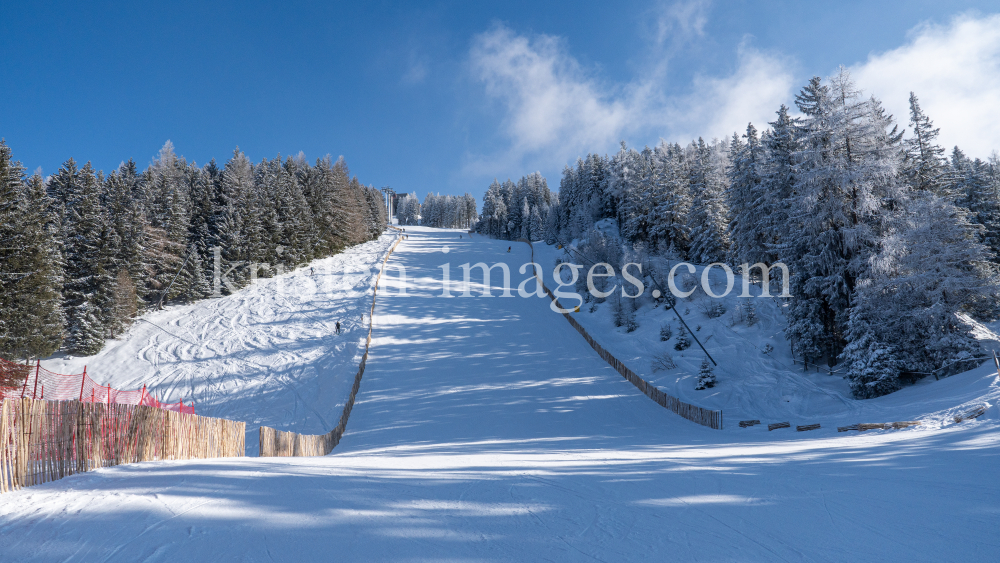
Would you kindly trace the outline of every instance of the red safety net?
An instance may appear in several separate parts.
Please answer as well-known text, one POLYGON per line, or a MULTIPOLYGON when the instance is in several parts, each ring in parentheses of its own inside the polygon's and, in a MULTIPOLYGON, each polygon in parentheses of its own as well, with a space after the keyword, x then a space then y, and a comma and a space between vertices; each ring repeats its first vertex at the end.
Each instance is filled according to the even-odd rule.
POLYGON ((195 414, 194 402, 185 406, 182 401, 175 403, 162 403, 144 387, 140 390, 125 391, 98 384, 87 374, 85 366, 83 373, 70 375, 56 373, 41 367, 39 362, 34 365, 18 364, 0 358, 0 401, 4 398, 20 398, 24 397, 49 400, 78 400, 84 402, 151 406, 186 414, 195 414))

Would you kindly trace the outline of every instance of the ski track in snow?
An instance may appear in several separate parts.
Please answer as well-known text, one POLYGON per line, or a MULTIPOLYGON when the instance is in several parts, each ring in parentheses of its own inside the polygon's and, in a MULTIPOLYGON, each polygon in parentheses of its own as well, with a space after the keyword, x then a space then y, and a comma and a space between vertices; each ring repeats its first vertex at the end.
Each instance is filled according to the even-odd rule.
POLYGON ((334 257, 314 261, 315 276, 307 266, 276 278, 261 279, 253 286, 230 296, 170 308, 142 316, 123 338, 111 342, 99 355, 83 358, 58 358, 44 362, 46 368, 61 373, 80 373, 85 365, 96 381, 121 389, 146 388, 161 399, 194 401, 197 414, 247 421, 247 454, 257 455, 259 425, 306 433, 323 433, 336 424, 348 395, 363 351, 375 275, 396 234, 386 234, 375 241, 353 247, 334 257), (342 335, 335 335, 336 320, 342 323, 342 335))
MULTIPOLYGON (((679 371, 648 374, 648 361, 664 344, 654 340, 663 309, 640 312, 642 327, 633 341, 603 323, 602 313, 580 313, 581 323, 634 369, 687 401, 726 409, 726 430, 714 431, 688 422, 653 403, 606 365, 543 298, 440 298, 440 264, 452 264, 452 279, 461 276, 460 263, 507 261, 513 273, 529 258, 528 245, 465 237, 456 232, 409 227, 390 263, 407 267, 408 296, 397 296, 393 271, 380 288, 370 358, 346 434, 332 455, 318 458, 256 458, 144 463, 105 469, 0 496, 0 558, 4 561, 487 561, 926 561, 995 560, 999 552, 1000 494, 995 483, 1000 440, 996 375, 983 368, 937 382, 924 382, 881 400, 855 402, 847 399, 842 381, 825 375, 795 373, 776 336, 774 357, 753 356, 752 349, 781 328, 777 308, 761 312, 762 326, 753 331, 698 321, 719 364, 719 388, 695 393, 688 371, 698 355, 678 354, 679 371), (917 419, 929 421, 925 428, 840 435, 826 423, 870 421, 917 419), (806 422, 816 418, 825 428, 809 433, 735 428, 742 415, 806 422), (977 401, 993 404, 986 417, 955 426, 945 416, 977 401)), ((278 300, 265 284, 230 297, 149 315, 132 333, 86 364, 96 376, 131 367, 114 385, 156 380, 158 393, 195 397, 200 414, 244 418, 255 435, 258 421, 302 432, 326 432, 338 415, 359 359, 368 293, 350 298, 313 298, 302 270, 287 277, 297 290, 278 300), (351 319, 346 337, 330 337, 334 318, 351 319)), ((371 287, 361 270, 375 267, 391 236, 341 256, 358 272, 356 288, 371 287)), ((82 367, 83 358, 61 364, 82 367)))

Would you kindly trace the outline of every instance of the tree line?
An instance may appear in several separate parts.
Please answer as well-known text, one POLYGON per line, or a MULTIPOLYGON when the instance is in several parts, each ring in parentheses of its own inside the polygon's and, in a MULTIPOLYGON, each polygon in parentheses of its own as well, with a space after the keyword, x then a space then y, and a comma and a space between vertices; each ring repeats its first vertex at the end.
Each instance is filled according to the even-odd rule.
POLYGON ((399 198, 396 204, 396 216, 400 225, 423 225, 438 228, 460 228, 467 229, 474 225, 478 219, 476 200, 473 196, 467 193, 461 196, 444 195, 429 193, 421 205, 415 193, 411 193, 399 198))
POLYGON ((177 155, 169 140, 144 172, 131 159, 109 174, 68 159, 56 173, 45 179, 37 172, 29 176, 6 143, 0 140, 0 356, 23 358, 45 357, 61 349, 85 356, 100 351, 106 339, 120 334, 140 310, 167 299, 189 301, 230 293, 246 286, 253 277, 266 277, 336 253, 348 246, 375 239, 385 230, 388 221, 382 193, 351 176, 344 160, 325 157, 311 165, 301 156, 252 162, 238 148, 221 168, 214 159, 202 167, 177 155))
POLYGON ((516 183, 509 179, 501 183, 494 179, 484 197, 482 212, 479 222, 476 227, 477 232, 499 239, 512 240, 523 238, 530 240, 551 239, 555 237, 553 208, 557 208, 558 196, 549 190, 546 180, 540 173, 536 172, 520 178, 516 183))
MULTIPOLYGON (((672 259, 731 265, 784 262, 791 269, 791 297, 783 307, 788 323, 785 333, 795 355, 810 363, 842 364, 857 398, 875 397, 899 389, 902 378, 949 374, 969 369, 981 348, 973 334, 976 320, 994 319, 1000 309, 1000 285, 997 262, 1000 251, 1000 160, 995 152, 988 161, 967 157, 957 146, 948 153, 936 141, 939 132, 911 93, 908 129, 902 129, 876 98, 862 95, 844 69, 826 81, 814 77, 795 97, 798 116, 782 105, 763 133, 752 125, 727 141, 694 141, 686 146, 666 142, 637 151, 623 144, 614 156, 591 154, 564 170, 557 198, 552 196, 543 235, 550 242, 603 237, 593 229, 596 221, 615 219, 623 246, 672 259)), ((518 186, 494 184, 486 194, 479 230, 499 238, 516 238, 525 232, 525 207, 518 186)))

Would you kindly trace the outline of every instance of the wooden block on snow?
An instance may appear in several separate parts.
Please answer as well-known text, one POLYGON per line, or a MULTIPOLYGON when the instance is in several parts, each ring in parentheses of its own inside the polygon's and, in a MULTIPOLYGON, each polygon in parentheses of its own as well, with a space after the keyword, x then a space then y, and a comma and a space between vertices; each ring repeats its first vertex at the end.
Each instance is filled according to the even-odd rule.
POLYGON ((986 405, 982 405, 971 410, 961 415, 954 416, 955 423, 963 422, 961 421, 965 420, 969 420, 977 418, 985 413, 986 409, 986 405))
POLYGON ((750 427, 752 426, 761 424, 759 420, 747 420, 743 421, 740 421, 738 425, 742 428, 750 427))
POLYGON ((816 424, 800 425, 795 428, 798 432, 813 430, 818 429, 822 426, 818 423, 814 423, 816 424))
POLYGON ((768 425, 768 430, 770 431, 781 428, 789 428, 791 423, 787 422, 780 422, 778 423, 773 423, 768 425))

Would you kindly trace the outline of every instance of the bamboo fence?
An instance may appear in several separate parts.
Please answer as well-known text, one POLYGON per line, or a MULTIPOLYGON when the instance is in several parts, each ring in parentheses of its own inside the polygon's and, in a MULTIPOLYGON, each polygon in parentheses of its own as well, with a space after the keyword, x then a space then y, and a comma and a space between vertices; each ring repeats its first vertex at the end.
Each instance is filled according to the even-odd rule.
MULTIPOLYGON (((652 400, 682 417, 695 423, 715 429, 722 429, 723 421, 722 411, 715 411, 696 406, 685 402, 664 392, 638 375, 612 354, 601 346, 569 313, 563 312, 564 317, 581 335, 598 354, 603 359, 628 381, 652 400)), ((536 270, 535 276, 544 291, 561 311, 567 310, 559 304, 557 297, 545 286, 542 278, 536 270)), ((522 238, 517 241, 527 243, 531 249, 531 262, 535 263, 532 242, 522 238)))
POLYGON ((217 457, 239 457, 245 454, 245 423, 176 412, 143 405, 89 403, 77 401, 52 401, 21 398, 3 400, 0 404, 0 493, 53 481, 74 474, 117 465, 144 461, 198 459, 217 457))
MULTIPOLYGON (((396 241, 383 260, 382 266, 376 278, 370 311, 368 332, 363 355, 351 390, 337 426, 327 434, 307 435, 278 430, 261 425, 259 432, 260 449, 258 454, 262 457, 303 457, 328 455, 338 444, 346 428, 364 372, 371 342, 373 318, 378 285, 388 259, 401 241, 401 237, 396 241)), ((400 233, 399 228, 391 227, 400 233)))
POLYGON ((121 390, 113 388, 109 385, 100 385, 88 373, 85 365, 83 372, 78 374, 60 374, 41 367, 39 359, 34 366, 19 364, 0 358, 0 399, 29 397, 33 399, 45 399, 53 401, 78 400, 82 402, 112 404, 145 405, 187 414, 195 414, 194 402, 186 406, 182 400, 176 403, 165 403, 158 400, 152 393, 148 392, 145 385, 141 389, 129 390, 121 390))

